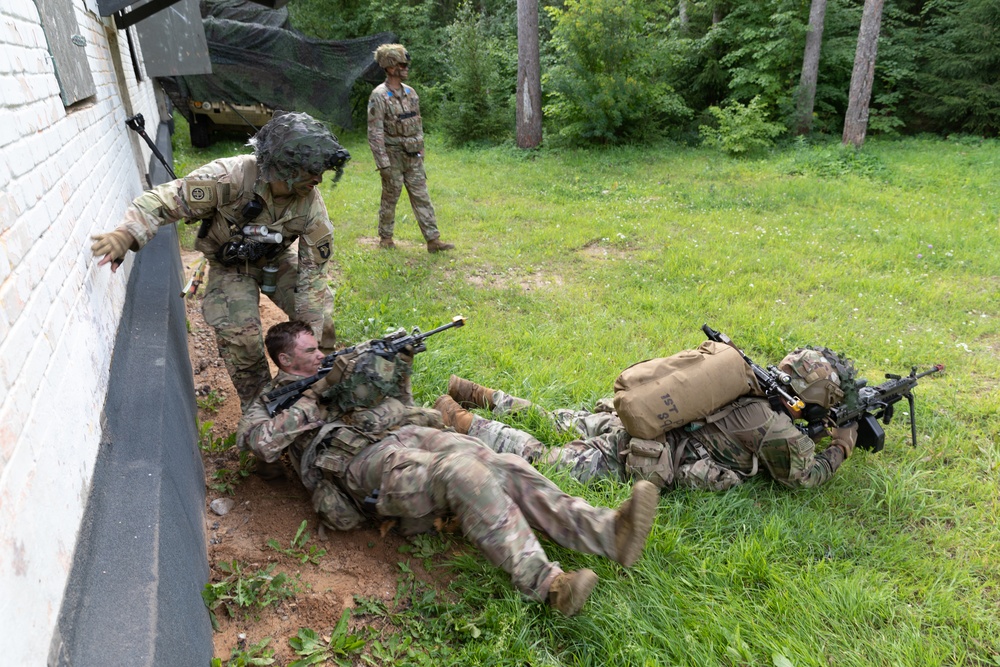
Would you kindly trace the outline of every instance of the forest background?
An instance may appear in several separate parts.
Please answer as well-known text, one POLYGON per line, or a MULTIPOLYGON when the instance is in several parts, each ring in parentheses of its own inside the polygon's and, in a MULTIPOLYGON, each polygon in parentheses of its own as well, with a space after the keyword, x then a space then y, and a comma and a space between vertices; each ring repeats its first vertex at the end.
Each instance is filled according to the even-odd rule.
MULTIPOLYGON (((657 0, 540 0, 540 55, 546 140, 576 144, 652 141, 663 137, 688 142, 714 136, 717 144, 735 154, 764 147, 796 126, 796 105, 811 7, 825 4, 820 61, 810 130, 839 136, 843 125, 864 2, 860 0, 657 0)), ((386 30, 395 31, 414 57, 410 83, 418 89, 427 130, 441 130, 455 143, 504 141, 513 137, 517 53, 517 0, 378 0, 296 0, 287 6, 295 28, 320 39, 347 39, 386 30)), ((965 133, 996 137, 1000 122, 1000 3, 995 0, 884 0, 868 130, 870 135, 965 133)), ((363 127, 369 85, 359 82, 354 91, 355 122, 363 127)))

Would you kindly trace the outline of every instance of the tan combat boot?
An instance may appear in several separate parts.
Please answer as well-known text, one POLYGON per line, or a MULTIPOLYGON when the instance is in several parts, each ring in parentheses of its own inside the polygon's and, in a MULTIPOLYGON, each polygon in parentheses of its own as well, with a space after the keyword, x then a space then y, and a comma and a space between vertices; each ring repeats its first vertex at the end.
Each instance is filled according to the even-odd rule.
POLYGON ((560 573, 552 582, 548 595, 548 604, 554 609, 567 616, 574 616, 580 611, 598 581, 598 577, 595 572, 590 569, 582 569, 577 571, 560 573))
POLYGON ((464 409, 449 395, 442 395, 436 401, 433 407, 441 413, 444 425, 450 427, 454 428, 456 432, 463 434, 468 434, 470 428, 474 418, 473 414, 464 409))
POLYGON ((450 250, 456 247, 452 244, 443 242, 439 239, 435 239, 427 242, 427 250, 429 253, 433 253, 450 250))
POLYGON ((379 249, 395 249, 396 247, 392 237, 380 237, 379 244, 379 249))
POLYGON ((647 481, 637 481, 633 487, 631 497, 620 506, 616 513, 615 536, 615 546, 616 552, 614 560, 626 567, 632 566, 641 555, 653 523, 659 500, 659 492, 655 485, 647 481))
POLYGON ((448 384, 447 394, 456 401, 463 408, 477 408, 492 409, 496 407, 493 401, 494 390, 459 377, 451 374, 448 384))

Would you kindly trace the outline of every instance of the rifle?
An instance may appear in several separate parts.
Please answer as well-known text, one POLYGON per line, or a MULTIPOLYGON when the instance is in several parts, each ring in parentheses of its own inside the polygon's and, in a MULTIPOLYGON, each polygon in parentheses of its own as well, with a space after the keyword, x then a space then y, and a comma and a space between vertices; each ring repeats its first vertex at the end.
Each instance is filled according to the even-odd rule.
POLYGON ((802 411, 806 406, 802 400, 785 390, 783 386, 790 387, 791 377, 773 365, 769 365, 766 369, 758 365, 733 343, 729 337, 704 324, 702 330, 709 340, 728 345, 737 351, 751 368, 758 383, 771 404, 772 408, 778 411, 782 411, 786 405, 789 409, 802 411))
MULTIPOLYGON (((416 326, 408 336, 402 329, 381 339, 374 339, 368 342, 368 351, 385 359, 391 359, 400 352, 409 348, 415 354, 426 351, 425 339, 450 328, 465 326, 465 317, 455 316, 451 322, 424 333, 416 326)), ((313 375, 275 389, 264 396, 265 407, 271 417, 293 405, 308 388, 330 372, 337 357, 352 353, 356 350, 358 346, 352 346, 335 352, 324 357, 318 372, 313 375)))
POLYGON ((811 421, 805 429, 806 434, 813 438, 819 435, 825 430, 827 424, 831 422, 837 427, 845 426, 857 421, 859 426, 856 446, 876 453, 884 449, 885 431, 878 422, 880 418, 883 424, 889 424, 894 414, 894 405, 904 397, 909 401, 912 444, 915 448, 917 443, 915 413, 915 401, 912 391, 920 378, 945 370, 944 366, 939 364, 921 373, 916 372, 917 367, 913 366, 909 375, 886 374, 887 382, 874 387, 869 387, 865 379, 858 379, 859 393, 857 405, 853 408, 843 404, 831 408, 826 419, 811 421))
POLYGON ((186 296, 195 296, 204 278, 205 270, 207 266, 207 259, 202 258, 196 265, 191 277, 188 281, 180 294, 183 299, 186 296))

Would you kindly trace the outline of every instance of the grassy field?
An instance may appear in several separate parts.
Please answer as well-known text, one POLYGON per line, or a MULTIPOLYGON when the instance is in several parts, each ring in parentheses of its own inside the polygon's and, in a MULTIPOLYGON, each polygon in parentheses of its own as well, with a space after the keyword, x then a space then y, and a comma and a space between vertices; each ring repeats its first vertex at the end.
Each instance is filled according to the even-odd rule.
MULTIPOLYGON (((430 405, 454 372, 550 407, 586 407, 609 393, 616 375, 629 364, 698 345, 703 322, 726 333, 758 362, 775 362, 796 345, 822 344, 847 353, 872 384, 890 373, 945 363, 947 373, 922 380, 917 390, 918 445, 910 447, 906 408, 888 425, 886 450, 874 455, 858 450, 828 485, 813 491, 789 491, 761 476, 725 494, 666 492, 644 558, 630 571, 600 559, 545 546, 565 568, 593 567, 602 579, 581 617, 566 619, 518 598, 504 575, 470 554, 445 564, 456 574, 451 592, 415 594, 396 620, 404 636, 385 660, 398 664, 617 665, 1000 665, 1000 391, 1000 331, 997 324, 1000 281, 1000 142, 920 140, 869 141, 860 155, 829 145, 793 145, 757 161, 732 160, 716 153, 673 145, 593 151, 452 150, 431 139, 427 155, 429 183, 443 238, 459 246, 453 253, 427 254, 406 199, 398 207, 395 253, 374 249, 380 184, 363 134, 342 137, 354 157, 341 184, 321 186, 336 233, 331 272, 339 335, 351 342, 400 326, 430 328, 463 314, 468 326, 436 336, 416 361, 416 399, 430 405)), ((175 140, 179 174, 215 157, 245 150, 235 141, 201 152, 189 148, 182 122, 175 140)), ((560 477, 560 485, 599 504, 617 504, 629 490, 611 482, 585 487, 560 477)), ((538 423, 525 423, 547 440, 554 435, 538 423)))

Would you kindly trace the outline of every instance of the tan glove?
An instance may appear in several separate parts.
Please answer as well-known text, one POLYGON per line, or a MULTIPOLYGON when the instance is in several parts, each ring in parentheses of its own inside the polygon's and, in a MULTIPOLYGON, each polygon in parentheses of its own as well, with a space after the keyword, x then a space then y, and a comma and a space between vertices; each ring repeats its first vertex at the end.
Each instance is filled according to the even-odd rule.
POLYGON ((829 428, 828 431, 831 437, 833 446, 838 446, 844 451, 845 459, 850 457, 852 453, 856 443, 858 432, 858 424, 855 422, 849 426, 837 428, 829 428))
POLYGON ((95 241, 92 245, 91 250, 94 256, 103 256, 98 265, 102 266, 113 261, 112 271, 115 271, 130 248, 138 248, 134 237, 125 227, 120 227, 111 232, 90 237, 95 241))

